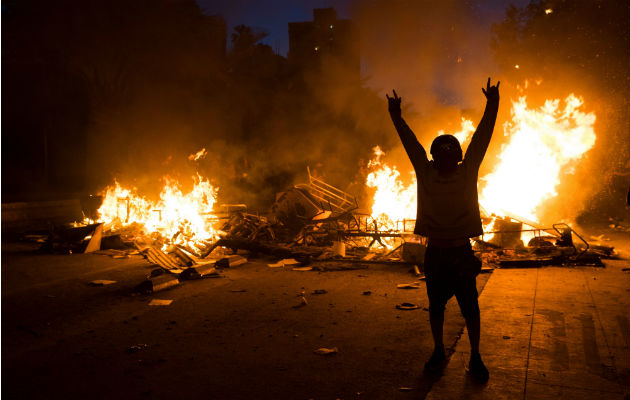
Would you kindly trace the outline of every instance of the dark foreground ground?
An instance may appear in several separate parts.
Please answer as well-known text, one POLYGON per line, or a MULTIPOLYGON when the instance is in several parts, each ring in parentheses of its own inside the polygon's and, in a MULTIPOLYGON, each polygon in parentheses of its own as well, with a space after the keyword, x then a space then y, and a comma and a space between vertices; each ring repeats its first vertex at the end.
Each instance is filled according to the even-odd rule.
MULTIPOLYGON (((606 261, 607 268, 546 268, 531 270, 498 270, 478 277, 484 334, 482 346, 492 375, 488 385, 477 385, 464 374, 468 345, 463 321, 453 299, 446 314, 445 342, 454 355, 443 377, 429 379, 421 371, 432 350, 424 283, 419 290, 396 289, 396 284, 414 282, 408 267, 372 264, 362 269, 299 272, 266 267, 271 260, 259 260, 223 271, 220 278, 186 282, 178 287, 151 295, 134 295, 133 288, 152 270, 142 258, 114 259, 103 254, 42 255, 29 243, 2 243, 2 397, 9 399, 114 399, 298 399, 601 398, 622 399, 630 386, 630 324, 628 320, 630 289, 627 259, 606 261), (401 302, 419 303, 420 309, 401 312, 394 307, 401 302), (95 288, 87 284, 94 279, 116 280, 115 284, 95 288), (338 348, 338 353, 326 356, 313 353, 318 348, 338 348), (148 306, 151 299, 172 299, 169 306, 148 306), (302 290, 309 304, 297 308, 302 290), (577 389, 586 397, 574 397, 577 389), (322 288, 328 293, 312 294, 322 288)), ((610 235, 615 245, 628 255, 627 233, 610 235)), ((352 266, 328 264, 332 269, 352 266)))

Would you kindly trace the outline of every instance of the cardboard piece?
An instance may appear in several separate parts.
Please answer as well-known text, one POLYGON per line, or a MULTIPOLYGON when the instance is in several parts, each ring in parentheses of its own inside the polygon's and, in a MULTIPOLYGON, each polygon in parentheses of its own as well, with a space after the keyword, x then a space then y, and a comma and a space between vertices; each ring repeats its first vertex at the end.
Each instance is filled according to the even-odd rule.
POLYGON ((95 251, 100 250, 103 230, 103 225, 102 223, 97 225, 84 252, 85 253, 90 253, 95 251))

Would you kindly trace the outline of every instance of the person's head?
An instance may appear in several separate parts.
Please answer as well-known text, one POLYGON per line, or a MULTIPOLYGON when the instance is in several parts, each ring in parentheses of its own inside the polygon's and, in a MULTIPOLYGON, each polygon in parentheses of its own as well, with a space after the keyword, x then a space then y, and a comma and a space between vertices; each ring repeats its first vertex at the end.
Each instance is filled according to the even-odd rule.
POLYGON ((461 146, 457 138, 452 135, 439 135, 433 142, 430 149, 431 154, 435 163, 436 168, 441 171, 447 172, 455 169, 458 163, 463 160, 461 146))

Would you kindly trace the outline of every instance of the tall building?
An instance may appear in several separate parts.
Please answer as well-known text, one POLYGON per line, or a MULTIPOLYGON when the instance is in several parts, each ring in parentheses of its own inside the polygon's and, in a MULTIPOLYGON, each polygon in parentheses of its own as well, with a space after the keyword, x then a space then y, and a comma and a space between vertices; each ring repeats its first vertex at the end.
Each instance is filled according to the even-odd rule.
POLYGON ((359 38, 358 32, 352 21, 347 19, 338 19, 335 8, 313 9, 313 21, 289 23, 289 48, 288 59, 293 66, 304 70, 319 73, 327 80, 341 80, 351 83, 359 81, 360 73, 359 38))

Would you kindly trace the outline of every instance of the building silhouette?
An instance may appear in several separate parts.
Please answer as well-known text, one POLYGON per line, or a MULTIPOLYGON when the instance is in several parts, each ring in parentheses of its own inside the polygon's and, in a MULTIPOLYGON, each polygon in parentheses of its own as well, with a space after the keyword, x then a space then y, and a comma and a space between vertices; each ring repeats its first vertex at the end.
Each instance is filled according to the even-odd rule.
POLYGON ((359 82, 360 72, 359 36, 354 23, 347 19, 338 19, 335 8, 313 9, 313 21, 301 22, 292 22, 288 23, 289 33, 289 47, 288 60, 294 68, 309 72, 313 72, 328 81, 354 83, 359 82))

